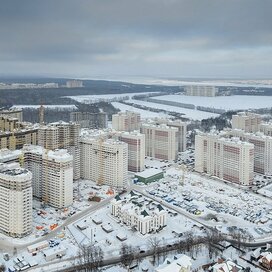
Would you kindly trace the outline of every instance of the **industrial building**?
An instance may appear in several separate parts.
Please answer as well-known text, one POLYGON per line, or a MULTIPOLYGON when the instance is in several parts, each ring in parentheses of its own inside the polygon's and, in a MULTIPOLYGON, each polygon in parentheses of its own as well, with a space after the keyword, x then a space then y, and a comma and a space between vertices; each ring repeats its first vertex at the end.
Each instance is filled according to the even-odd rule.
POLYGON ((138 181, 146 184, 157 181, 163 178, 163 171, 162 171, 158 169, 153 169, 153 168, 151 169, 147 169, 140 173, 135 174, 135 177, 138 181))

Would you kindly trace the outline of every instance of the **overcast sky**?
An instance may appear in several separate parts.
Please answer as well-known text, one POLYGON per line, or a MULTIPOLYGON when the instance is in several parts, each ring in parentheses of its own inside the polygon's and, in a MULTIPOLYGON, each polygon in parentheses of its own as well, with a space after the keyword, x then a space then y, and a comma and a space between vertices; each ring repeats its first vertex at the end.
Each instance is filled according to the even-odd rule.
POLYGON ((272 77, 272 0, 72 0, 0 0, 0 75, 35 75, 44 76, 91 77, 127 76, 138 75, 143 76, 186 77, 232 77, 265 78, 272 77))

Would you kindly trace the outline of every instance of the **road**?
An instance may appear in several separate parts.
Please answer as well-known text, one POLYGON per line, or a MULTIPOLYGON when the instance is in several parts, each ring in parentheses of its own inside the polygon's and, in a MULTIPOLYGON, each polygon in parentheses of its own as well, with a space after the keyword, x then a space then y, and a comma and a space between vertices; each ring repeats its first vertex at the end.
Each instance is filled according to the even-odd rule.
POLYGON ((18 251, 19 250, 23 249, 30 245, 53 238, 57 235, 57 233, 63 230, 63 228, 75 222, 80 219, 84 218, 85 217, 89 214, 108 205, 110 202, 114 197, 115 196, 112 196, 100 202, 95 204, 88 208, 80 212, 79 212, 72 216, 66 219, 62 225, 58 227, 57 228, 46 235, 32 241, 24 243, 20 243, 15 241, 11 238, 8 238, 4 240, 0 240, 0 250, 9 251, 13 251, 14 247, 16 247, 18 251))

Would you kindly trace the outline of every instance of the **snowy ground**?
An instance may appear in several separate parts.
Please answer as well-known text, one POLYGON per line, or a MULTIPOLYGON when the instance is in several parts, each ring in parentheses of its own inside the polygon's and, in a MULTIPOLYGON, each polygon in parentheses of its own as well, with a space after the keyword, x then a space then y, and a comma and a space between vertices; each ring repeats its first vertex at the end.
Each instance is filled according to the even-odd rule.
POLYGON ((165 114, 161 112, 161 113, 152 112, 147 110, 138 109, 138 108, 127 105, 122 103, 116 102, 112 102, 111 104, 116 108, 120 109, 120 111, 127 111, 125 110, 137 112, 141 114, 141 118, 143 119, 148 118, 162 117, 164 118, 169 116, 165 114))
POLYGON ((184 186, 179 185, 179 177, 182 172, 178 169, 171 168, 166 171, 166 175, 164 179, 150 185, 147 190, 150 194, 186 211, 196 218, 200 220, 205 224, 216 226, 223 232, 228 233, 230 227, 234 226, 246 230, 253 238, 265 238, 272 234, 272 216, 271 199, 266 199, 245 190, 240 189, 211 178, 201 176, 195 173, 190 173, 186 176, 184 186))
POLYGON ((196 106, 200 106, 209 107, 220 109, 231 110, 245 109, 245 110, 271 107, 272 103, 272 96, 254 96, 242 95, 228 96, 206 97, 197 96, 175 95, 165 95, 161 96, 154 97, 157 99, 184 103, 193 104, 196 106))
MULTIPOLYGON (((197 110, 187 109, 179 107, 172 106, 154 103, 152 102, 148 102, 144 101, 136 100, 131 99, 129 102, 153 108, 176 112, 181 113, 183 113, 185 118, 187 118, 195 120, 199 120, 206 119, 212 117, 216 117, 220 115, 218 114, 207 112, 197 110)), ((158 96, 154 98, 156 98, 161 99, 159 98, 164 96, 158 96)), ((180 102, 180 100, 175 100, 178 102, 180 102)))

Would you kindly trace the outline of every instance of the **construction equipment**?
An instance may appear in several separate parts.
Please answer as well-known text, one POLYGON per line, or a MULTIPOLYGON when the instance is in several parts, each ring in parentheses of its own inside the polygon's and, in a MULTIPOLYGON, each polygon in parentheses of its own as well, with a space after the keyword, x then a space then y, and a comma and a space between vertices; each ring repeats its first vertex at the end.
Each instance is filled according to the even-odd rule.
POLYGON ((180 185, 182 185, 183 187, 185 179, 185 174, 187 174, 187 169, 186 165, 182 164, 181 166, 180 164, 179 170, 181 171, 180 180, 180 185))

